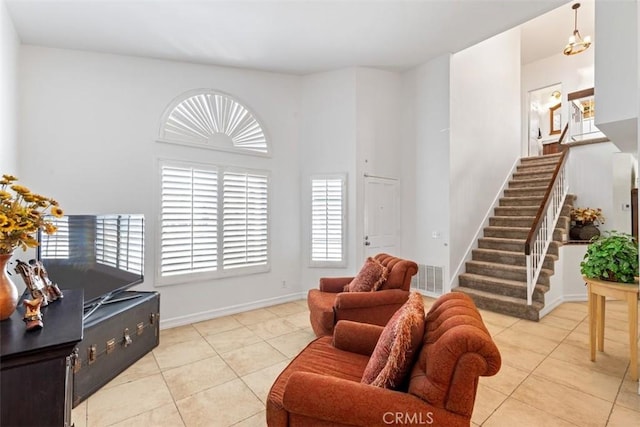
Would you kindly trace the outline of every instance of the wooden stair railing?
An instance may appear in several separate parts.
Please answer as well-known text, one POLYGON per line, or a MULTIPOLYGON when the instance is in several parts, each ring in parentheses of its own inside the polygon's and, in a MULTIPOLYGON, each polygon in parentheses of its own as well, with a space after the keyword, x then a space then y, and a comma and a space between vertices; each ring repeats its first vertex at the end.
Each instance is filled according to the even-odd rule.
MULTIPOLYGON (((524 245, 524 251, 526 260, 527 290, 527 304, 531 306, 534 289, 541 271, 548 248, 553 238, 553 234, 568 191, 568 179, 566 169, 568 154, 568 147, 564 148, 545 193, 524 245)), ((562 142, 568 130, 568 123, 564 128, 558 143, 562 142)))

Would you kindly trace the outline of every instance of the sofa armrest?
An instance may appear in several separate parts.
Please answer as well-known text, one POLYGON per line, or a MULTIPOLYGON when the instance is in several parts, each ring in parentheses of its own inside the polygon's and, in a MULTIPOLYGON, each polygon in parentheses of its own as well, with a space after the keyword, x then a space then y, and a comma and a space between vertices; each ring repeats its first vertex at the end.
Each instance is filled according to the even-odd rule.
POLYGON ((353 279, 353 277, 329 277, 325 278, 320 278, 319 283, 319 287, 320 291, 325 292, 336 293, 343 292, 344 286, 350 283, 353 279))
POLYGON ((334 305, 337 310, 345 310, 352 309, 367 308, 385 305, 396 304, 403 305, 407 300, 410 292, 399 289, 390 289, 388 290, 384 290, 368 292, 344 292, 336 296, 336 301, 334 305))
POLYGON ((283 397, 283 406, 289 413, 296 414, 334 424, 343 424, 357 426, 382 426, 396 424, 410 424, 405 421, 413 420, 413 424, 427 424, 452 426, 469 425, 469 420, 430 405, 415 396, 406 393, 363 384, 359 382, 308 372, 294 372, 288 380, 283 397), (398 416, 405 423, 398 423, 398 416))
POLYGON ((335 326, 332 345, 336 348, 349 352, 361 354, 368 356, 372 354, 384 327, 380 326, 346 320, 341 320, 335 326))

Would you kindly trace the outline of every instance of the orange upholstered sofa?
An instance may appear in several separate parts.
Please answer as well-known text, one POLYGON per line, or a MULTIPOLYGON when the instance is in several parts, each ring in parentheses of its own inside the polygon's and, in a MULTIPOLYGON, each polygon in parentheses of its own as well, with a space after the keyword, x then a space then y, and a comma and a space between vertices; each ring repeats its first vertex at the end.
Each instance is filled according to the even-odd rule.
POLYGON ((361 383, 363 373, 384 327, 348 321, 339 321, 332 336, 323 336, 311 342, 284 370, 275 381, 268 395, 266 415, 268 427, 289 426, 383 426, 396 425, 469 426, 480 376, 492 376, 500 370, 501 356, 472 300, 464 294, 454 292, 442 296, 433 304, 421 326, 424 330, 423 339, 411 362, 410 373, 401 387, 394 390, 361 383))
POLYGON ((384 326, 395 312, 407 301, 409 294, 411 279, 418 271, 418 267, 415 262, 383 253, 373 257, 388 269, 386 281, 382 284, 379 290, 368 292, 343 292, 343 288, 352 281, 355 277, 342 277, 320 278, 319 289, 311 289, 308 293, 307 301, 310 312, 310 319, 312 328, 317 336, 332 335, 335 324, 340 320, 348 320, 384 326))

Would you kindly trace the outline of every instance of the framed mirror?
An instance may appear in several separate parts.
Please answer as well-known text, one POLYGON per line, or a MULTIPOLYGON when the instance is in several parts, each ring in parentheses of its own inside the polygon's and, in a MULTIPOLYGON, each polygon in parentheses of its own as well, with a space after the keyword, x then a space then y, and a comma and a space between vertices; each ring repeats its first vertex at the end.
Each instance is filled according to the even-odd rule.
POLYGON ((562 123, 561 118, 561 111, 560 109, 561 103, 554 106, 549 108, 550 122, 550 129, 549 134, 552 135, 561 133, 561 127, 562 123))

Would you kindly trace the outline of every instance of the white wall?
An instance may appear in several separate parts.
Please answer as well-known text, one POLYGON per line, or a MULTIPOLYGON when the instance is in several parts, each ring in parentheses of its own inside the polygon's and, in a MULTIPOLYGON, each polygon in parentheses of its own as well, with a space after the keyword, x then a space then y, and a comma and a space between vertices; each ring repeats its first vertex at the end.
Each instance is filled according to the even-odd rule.
POLYGON ((0 174, 8 174, 19 175, 18 164, 17 116, 18 59, 20 42, 4 2, 0 1, 0 8, 0 133, 0 174))
POLYGON ((476 244, 474 237, 501 186, 521 152, 520 33, 518 27, 451 56, 451 101, 450 172, 450 264, 453 271, 464 260, 469 248, 476 244))
POLYGON ((600 0, 595 3, 597 39, 593 43, 600 47, 596 52, 595 59, 597 92, 596 93, 596 126, 604 132, 623 152, 635 152, 637 145, 638 98, 633 90, 638 84, 638 1, 606 1, 600 0))
POLYGON ((129 212, 146 214, 146 233, 145 282, 136 289, 160 291, 164 325, 185 323, 298 296, 300 291, 300 205, 298 125, 300 78, 295 76, 113 55, 24 46, 21 50, 20 123, 20 169, 25 182, 42 193, 57 198, 67 213, 108 213, 129 212), (155 288, 158 201, 158 161, 160 157, 271 170, 271 269, 270 273, 155 288), (269 159, 155 142, 161 116, 168 104, 179 94, 195 88, 211 88, 231 94, 250 107, 261 120, 269 136, 273 154, 269 159), (284 280, 288 288, 281 287, 284 280))
POLYGON ((412 194, 403 193, 404 197, 415 199, 415 213, 411 219, 415 230, 412 234, 414 240, 409 243, 413 249, 412 259, 421 264, 444 267, 445 277, 449 275, 450 201, 449 165, 450 147, 449 141, 450 129, 450 54, 445 54, 405 74, 403 89, 403 98, 407 100, 407 110, 411 111, 411 121, 407 128, 407 147, 414 146, 415 154, 405 154, 413 157, 413 167, 415 171, 415 181, 412 194))
POLYGON ((569 192, 577 196, 575 207, 582 207, 601 208, 605 217, 605 223, 599 226, 600 230, 614 230, 630 232, 630 218, 631 212, 622 209, 622 202, 630 203, 631 180, 633 165, 628 154, 620 153, 618 148, 610 142, 571 147, 568 163, 569 173, 569 192))
POLYGON ((316 74, 303 77, 300 110, 300 146, 299 155, 301 194, 301 222, 302 258, 301 283, 304 290, 317 287, 319 278, 326 276, 350 276, 357 270, 355 237, 357 188, 356 165, 356 70, 352 68, 316 74), (333 173, 347 173, 347 231, 346 246, 347 265, 343 268, 309 268, 311 202, 310 197, 310 176, 316 174, 330 174, 333 173))

